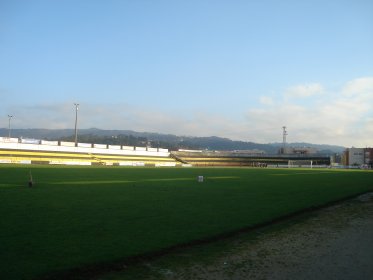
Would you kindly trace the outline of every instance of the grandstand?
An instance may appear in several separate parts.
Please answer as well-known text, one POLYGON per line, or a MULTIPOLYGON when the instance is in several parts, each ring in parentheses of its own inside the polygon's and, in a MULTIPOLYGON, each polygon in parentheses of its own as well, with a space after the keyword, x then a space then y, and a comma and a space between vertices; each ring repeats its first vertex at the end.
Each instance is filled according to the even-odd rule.
POLYGON ((144 147, 83 143, 79 143, 75 146, 75 142, 53 141, 0 137, 0 163, 43 164, 84 165, 104 165, 127 166, 206 166, 232 166, 255 167, 325 167, 330 165, 330 158, 310 155, 268 155, 255 151, 214 151, 192 150, 182 150, 171 152, 167 149, 144 147))
POLYGON ((76 147, 74 142, 50 141, 31 139, 24 139, 0 137, 0 163, 42 164, 84 165, 103 165, 138 166, 175 166, 179 164, 174 158, 170 157, 170 153, 167 149, 143 147, 82 143, 78 143, 76 147))
POLYGON ((330 157, 311 155, 269 155, 258 153, 252 153, 233 151, 234 152, 226 151, 214 151, 190 150, 186 151, 172 152, 173 157, 180 160, 185 163, 188 163, 194 166, 237 166, 260 167, 325 167, 330 165, 330 157))

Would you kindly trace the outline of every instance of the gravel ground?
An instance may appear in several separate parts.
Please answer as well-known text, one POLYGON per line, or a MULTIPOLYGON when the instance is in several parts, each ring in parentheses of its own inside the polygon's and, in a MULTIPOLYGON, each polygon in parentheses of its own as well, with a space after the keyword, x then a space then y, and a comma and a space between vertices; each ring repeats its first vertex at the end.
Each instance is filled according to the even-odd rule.
MULTIPOLYGON (((277 229, 265 229, 254 237, 238 236, 227 242, 222 250, 213 253, 213 257, 201 257, 199 252, 195 258, 196 248, 189 250, 187 249, 140 265, 147 270, 146 275, 137 275, 136 279, 193 280, 213 280, 270 279, 369 279, 373 279, 373 192, 354 199, 324 209, 318 210, 300 218, 296 218, 277 229)), ((117 274, 113 279, 128 279, 117 274)), ((204 245, 200 245, 197 250, 204 250, 204 245)))

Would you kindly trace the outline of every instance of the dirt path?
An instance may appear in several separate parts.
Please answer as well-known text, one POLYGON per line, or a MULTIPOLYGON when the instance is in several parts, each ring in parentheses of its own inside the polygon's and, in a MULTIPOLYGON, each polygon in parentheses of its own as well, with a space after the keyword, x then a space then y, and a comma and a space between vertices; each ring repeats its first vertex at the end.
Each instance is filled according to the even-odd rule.
POLYGON ((203 280, 213 280, 270 279, 373 279, 373 192, 355 199, 293 219, 275 226, 271 226, 254 232, 242 234, 231 239, 212 244, 202 245, 193 248, 181 250, 154 260, 145 262, 137 266, 101 279, 128 279, 203 280))

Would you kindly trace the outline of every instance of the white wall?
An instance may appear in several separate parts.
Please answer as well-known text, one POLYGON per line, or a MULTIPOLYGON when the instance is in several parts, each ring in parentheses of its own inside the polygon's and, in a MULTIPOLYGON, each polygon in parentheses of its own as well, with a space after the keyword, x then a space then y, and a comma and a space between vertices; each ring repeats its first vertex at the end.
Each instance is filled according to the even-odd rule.
POLYGON ((70 142, 62 141, 60 142, 61 146, 75 147, 75 142, 70 142))
MULTIPOLYGON (((68 143, 74 144, 71 146, 57 146, 53 145, 31 144, 20 143, 2 142, 0 140, 0 148, 6 149, 23 150, 42 151, 63 152, 82 153, 89 154, 126 155, 152 156, 169 157, 169 152, 162 151, 156 152, 158 151, 146 151, 146 148, 142 147, 143 149, 137 150, 139 149, 133 150, 122 150, 102 148, 79 147, 75 147, 75 142, 64 142, 64 144, 68 143)), ((95 144, 96 147, 99 144, 95 144)))
POLYGON ((108 149, 120 150, 121 148, 121 146, 119 145, 108 145, 108 149))
POLYGON ((4 142, 17 143, 19 142, 18 138, 12 138, 4 137, 0 137, 0 142, 4 142))
POLYGON ((51 141, 41 140, 41 144, 46 145, 58 146, 58 141, 51 141))
POLYGON ((105 144, 93 144, 94 149, 95 148, 106 149, 107 147, 107 145, 105 144))
POLYGON ((134 146, 122 146, 122 149, 125 150, 134 150, 134 146))
POLYGON ((79 143, 77 144, 79 148, 80 147, 91 148, 92 146, 92 144, 88 143, 79 143))

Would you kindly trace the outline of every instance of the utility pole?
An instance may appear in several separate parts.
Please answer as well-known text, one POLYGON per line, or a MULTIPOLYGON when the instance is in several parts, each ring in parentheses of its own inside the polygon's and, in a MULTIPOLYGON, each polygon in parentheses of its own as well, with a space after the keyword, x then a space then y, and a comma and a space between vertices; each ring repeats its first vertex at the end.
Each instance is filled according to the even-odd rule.
POLYGON ((78 103, 74 103, 76 111, 75 122, 75 145, 77 148, 77 126, 78 116, 78 112, 79 104, 78 103))
POLYGON ((8 115, 8 120, 9 118, 8 122, 9 120, 8 127, 8 137, 10 140, 11 136, 11 120, 13 117, 13 115, 8 115))

